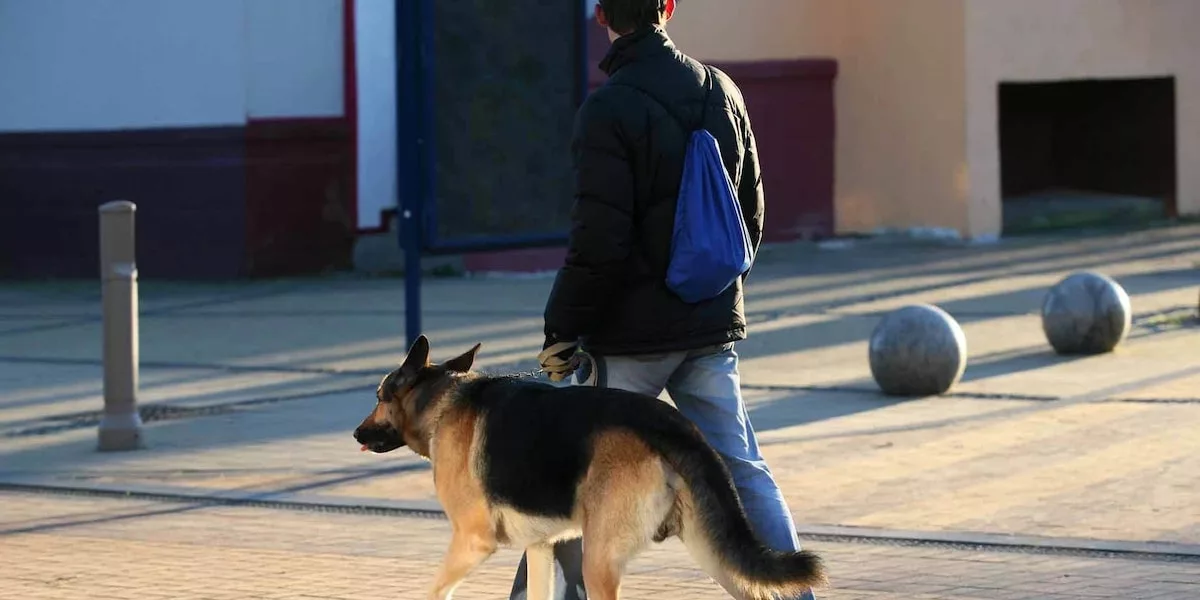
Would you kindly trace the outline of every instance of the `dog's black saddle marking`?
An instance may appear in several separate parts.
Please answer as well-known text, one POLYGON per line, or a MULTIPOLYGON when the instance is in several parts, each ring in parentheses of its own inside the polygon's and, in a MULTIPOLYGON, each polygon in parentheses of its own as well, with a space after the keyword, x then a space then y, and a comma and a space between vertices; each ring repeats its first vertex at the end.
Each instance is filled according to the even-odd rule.
POLYGON ((485 426, 483 445, 483 485, 490 501, 496 505, 505 505, 524 513, 541 517, 569 518, 575 503, 576 488, 586 473, 591 457, 591 440, 597 432, 619 428, 628 430, 640 436, 655 449, 687 447, 704 443, 690 422, 669 405, 655 398, 615 389, 578 386, 559 388, 541 382, 508 378, 483 378, 460 387, 457 400, 481 411, 485 426))

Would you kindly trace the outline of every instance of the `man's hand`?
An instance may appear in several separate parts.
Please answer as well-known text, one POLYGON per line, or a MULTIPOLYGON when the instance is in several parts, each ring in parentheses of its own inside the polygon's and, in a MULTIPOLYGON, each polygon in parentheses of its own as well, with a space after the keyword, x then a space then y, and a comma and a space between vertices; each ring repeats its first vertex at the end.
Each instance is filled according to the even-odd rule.
POLYGON ((539 364, 552 382, 556 382, 564 380, 576 370, 579 364, 579 359, 576 353, 578 349, 578 341, 572 341, 558 342, 548 337, 541 352, 538 356, 539 364))

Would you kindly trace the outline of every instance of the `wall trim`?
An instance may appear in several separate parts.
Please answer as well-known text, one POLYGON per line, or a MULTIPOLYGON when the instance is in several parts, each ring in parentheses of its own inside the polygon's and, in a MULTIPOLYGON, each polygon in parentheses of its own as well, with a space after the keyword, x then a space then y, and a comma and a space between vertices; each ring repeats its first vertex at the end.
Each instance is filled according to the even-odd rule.
POLYGON ((320 272, 351 267, 354 231, 346 183, 353 173, 347 159, 349 148, 346 119, 334 118, 252 120, 246 126, 0 134, 0 277, 96 277, 98 265, 97 206, 111 200, 124 199, 138 203, 138 258, 140 271, 149 278, 216 279, 320 272))
POLYGON ((804 79, 825 80, 835 78, 839 75, 839 64, 836 59, 817 57, 796 59, 755 61, 704 61, 723 71, 735 80, 804 79))

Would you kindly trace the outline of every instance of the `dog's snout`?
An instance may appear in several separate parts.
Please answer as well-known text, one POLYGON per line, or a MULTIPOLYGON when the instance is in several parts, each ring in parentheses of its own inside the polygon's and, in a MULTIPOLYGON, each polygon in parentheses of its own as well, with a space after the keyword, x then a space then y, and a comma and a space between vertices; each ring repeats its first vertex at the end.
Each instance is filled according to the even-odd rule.
POLYGON ((360 444, 376 452, 386 452, 404 446, 404 441, 398 431, 389 426, 380 427, 374 426, 361 426, 354 431, 354 439, 360 444))
POLYGON ((354 439, 361 444, 367 444, 378 440, 382 437, 382 433, 378 428, 364 427, 358 427, 354 433, 354 439))
POLYGON ((379 442, 384 437, 378 429, 367 427, 360 427, 354 431, 354 438, 359 444, 368 445, 379 442))

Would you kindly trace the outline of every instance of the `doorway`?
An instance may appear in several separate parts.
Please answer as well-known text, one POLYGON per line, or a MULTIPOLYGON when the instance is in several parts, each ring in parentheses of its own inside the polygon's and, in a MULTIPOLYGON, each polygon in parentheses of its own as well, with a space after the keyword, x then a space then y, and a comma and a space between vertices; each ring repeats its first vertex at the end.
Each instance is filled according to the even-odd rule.
POLYGON ((1002 83, 999 87, 999 124, 1004 234, 1013 234, 1031 231, 1103 226, 1131 226, 1172 217, 1176 210, 1176 115, 1174 78, 1144 78, 1058 81, 1030 83, 1002 83))

